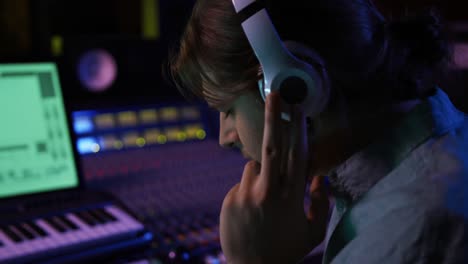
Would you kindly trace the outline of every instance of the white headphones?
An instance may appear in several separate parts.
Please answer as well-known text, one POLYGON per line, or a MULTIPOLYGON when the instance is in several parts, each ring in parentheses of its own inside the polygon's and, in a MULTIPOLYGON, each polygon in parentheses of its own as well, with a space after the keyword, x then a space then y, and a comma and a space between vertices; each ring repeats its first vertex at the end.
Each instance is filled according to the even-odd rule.
MULTIPOLYGON (((263 70, 263 80, 260 80, 259 85, 260 92, 264 100, 269 93, 273 91, 278 91, 285 104, 300 104, 303 108, 305 115, 310 118, 314 118, 325 108, 328 101, 329 93, 329 88, 326 80, 322 78, 324 74, 320 74, 312 65, 299 59, 289 51, 281 40, 265 8, 260 1, 250 0, 231 0, 237 13, 242 18, 242 27, 253 50, 263 70)), ((282 112, 283 119, 290 120, 290 114, 282 112)))

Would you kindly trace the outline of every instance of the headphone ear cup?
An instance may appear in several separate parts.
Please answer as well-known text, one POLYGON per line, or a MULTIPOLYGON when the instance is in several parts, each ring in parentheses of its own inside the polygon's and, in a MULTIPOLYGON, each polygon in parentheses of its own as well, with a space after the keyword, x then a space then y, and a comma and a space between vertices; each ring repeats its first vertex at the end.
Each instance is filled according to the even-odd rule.
POLYGON ((303 44, 295 41, 285 40, 284 44, 290 53, 304 64, 311 69, 310 75, 316 84, 315 89, 308 89, 306 97, 303 105, 305 114, 312 117, 323 111, 328 103, 330 94, 330 83, 326 69, 325 62, 318 52, 303 44))

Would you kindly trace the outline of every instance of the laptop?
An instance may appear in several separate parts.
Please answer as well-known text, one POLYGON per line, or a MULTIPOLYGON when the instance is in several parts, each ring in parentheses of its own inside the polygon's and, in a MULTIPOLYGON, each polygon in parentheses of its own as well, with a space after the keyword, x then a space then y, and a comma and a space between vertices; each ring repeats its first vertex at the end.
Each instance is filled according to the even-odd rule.
POLYGON ((0 218, 0 263, 81 263, 118 255, 117 253, 136 251, 144 249, 151 244, 152 235, 135 216, 115 197, 107 193, 88 190, 85 186, 80 169, 74 138, 62 94, 57 68, 54 63, 24 63, 0 64, 0 121, 2 125, 0 131, 0 218))

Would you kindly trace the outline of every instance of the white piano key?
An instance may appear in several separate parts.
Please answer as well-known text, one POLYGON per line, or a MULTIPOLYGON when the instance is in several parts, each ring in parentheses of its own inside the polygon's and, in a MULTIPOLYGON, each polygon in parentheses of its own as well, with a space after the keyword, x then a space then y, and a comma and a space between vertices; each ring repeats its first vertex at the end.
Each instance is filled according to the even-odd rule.
POLYGON ((53 234, 49 233, 49 230, 45 229, 39 224, 38 220, 35 220, 34 223, 40 228, 44 229, 44 230, 47 234, 47 235, 36 240, 38 241, 37 244, 38 244, 40 248, 47 249, 52 249, 58 247, 58 246, 53 237, 53 234))
POLYGON ((117 221, 113 222, 112 222, 104 224, 103 226, 109 235, 118 234, 120 231, 121 233, 121 228, 118 227, 117 221))
POLYGON ((49 234, 51 245, 53 248, 60 247, 67 244, 67 240, 66 242, 62 237, 61 234, 48 224, 45 220, 41 219, 40 219, 36 221, 36 224, 40 226, 42 228, 49 234))
POLYGON ((11 258, 20 254, 20 252, 14 247, 15 243, 8 238, 6 234, 3 233, 3 231, 0 231, 0 239, 4 245, 0 249, 0 260, 5 260, 11 258))
POLYGON ((80 233, 80 230, 76 230, 68 229, 68 226, 59 218, 55 218, 54 220, 64 227, 67 227, 68 230, 62 233, 61 234, 64 240, 68 241, 69 244, 76 244, 76 242, 80 241, 78 237, 77 238, 77 233, 80 233))
POLYGON ((46 249, 49 248, 49 245, 45 243, 44 242, 42 237, 31 227, 25 223, 21 223, 22 227, 26 229, 28 231, 36 237, 34 239, 27 242, 34 250, 32 251, 38 252, 46 249))
POLYGON ((91 229, 89 229, 87 225, 79 220, 78 218, 71 213, 67 214, 63 216, 78 227, 78 228, 74 230, 69 230, 71 231, 67 232, 70 236, 72 240, 76 241, 76 243, 80 243, 86 241, 88 241, 93 239, 98 236, 94 234, 93 234, 91 229))
POLYGON ((109 235, 114 234, 124 233, 127 232, 127 229, 125 225, 122 220, 117 217, 116 216, 117 221, 109 222, 100 225, 103 231, 109 235))
POLYGON ((118 220, 119 221, 112 222, 111 225, 116 229, 118 233, 124 233, 132 231, 135 229, 132 225, 127 219, 122 217, 122 216, 113 214, 118 220))
POLYGON ((10 239, 4 232, 0 230, 0 239, 3 243, 4 244, 7 246, 13 245, 15 242, 10 239))
POLYGON ((112 206, 107 206, 107 207, 103 209, 105 210, 109 213, 110 213, 117 218, 124 222, 129 228, 134 229, 139 229, 143 228, 143 225, 137 221, 131 216, 116 206, 110 205, 112 206))
MULTIPOLYGON (((99 228, 103 225, 98 223, 93 226, 88 225, 90 229, 98 235, 98 237, 106 236, 106 232, 101 228, 99 228)), ((91 218, 95 218, 87 212, 85 213, 91 218)), ((77 217, 78 219, 78 216, 77 217)))
POLYGON ((69 213, 65 216, 79 227, 80 232, 77 232, 77 236, 83 241, 91 240, 97 238, 99 235, 90 228, 92 227, 89 226, 80 219, 75 215, 73 213, 69 213))
POLYGON ((25 235, 22 234, 14 225, 10 225, 10 230, 11 230, 19 236, 23 238, 23 241, 16 243, 15 247, 21 255, 27 255, 35 251, 35 250, 30 244, 31 240, 28 240, 25 235))

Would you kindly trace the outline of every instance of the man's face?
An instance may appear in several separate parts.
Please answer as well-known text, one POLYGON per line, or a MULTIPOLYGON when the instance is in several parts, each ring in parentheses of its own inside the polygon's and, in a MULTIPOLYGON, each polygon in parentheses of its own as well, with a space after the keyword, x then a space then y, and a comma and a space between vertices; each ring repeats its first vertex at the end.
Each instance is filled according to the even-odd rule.
POLYGON ((245 157, 260 162, 261 160, 261 150, 263 134, 264 118, 264 105, 256 91, 248 91, 236 98, 234 101, 220 109, 220 125, 219 144, 224 147, 235 147, 240 149, 245 157))

